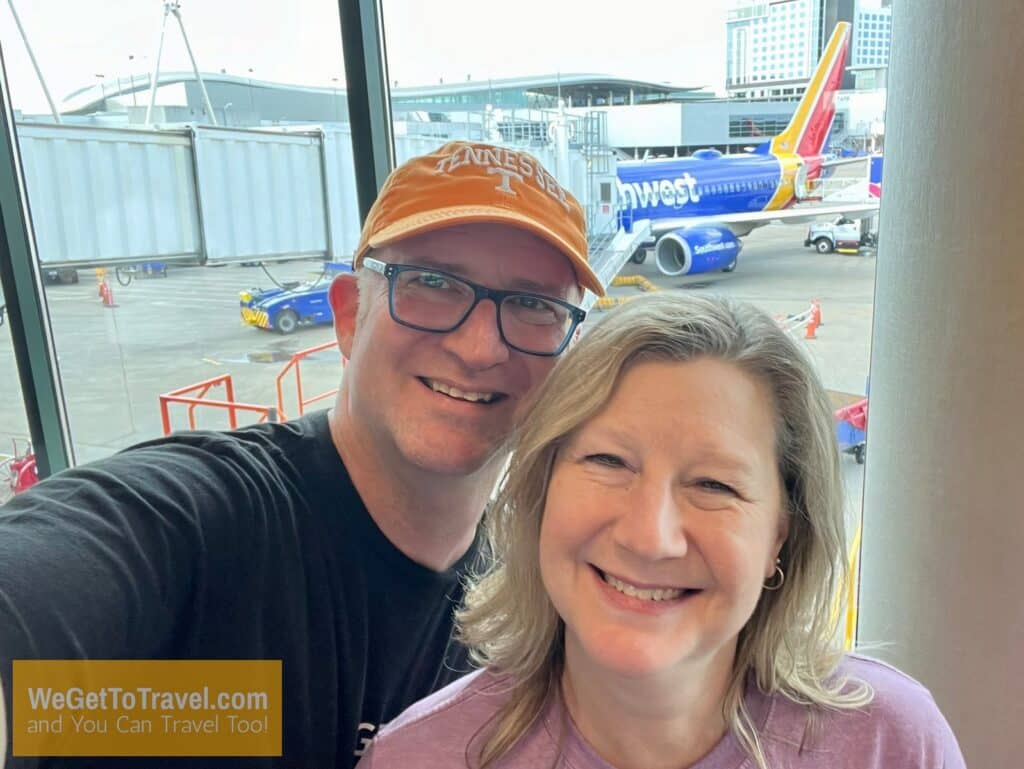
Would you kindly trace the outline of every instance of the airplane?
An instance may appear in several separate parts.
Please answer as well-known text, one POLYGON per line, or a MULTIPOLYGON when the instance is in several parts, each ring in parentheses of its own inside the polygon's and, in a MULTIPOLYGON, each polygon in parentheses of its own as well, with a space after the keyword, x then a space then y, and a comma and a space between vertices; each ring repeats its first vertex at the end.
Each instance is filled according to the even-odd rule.
MULTIPOLYGON (((636 221, 650 220, 656 266, 663 275, 677 276, 715 271, 732 272, 737 266, 742 237, 770 222, 803 222, 841 214, 852 216, 878 210, 878 199, 793 209, 793 204, 807 200, 821 200, 813 188, 826 169, 863 158, 829 160, 823 155, 835 113, 834 96, 841 82, 850 36, 850 23, 840 21, 833 32, 798 107, 784 131, 750 151, 728 155, 714 149, 701 149, 684 158, 619 161, 617 169, 621 225, 628 231, 636 221)), ((641 261, 646 252, 641 248, 632 260, 641 261)))

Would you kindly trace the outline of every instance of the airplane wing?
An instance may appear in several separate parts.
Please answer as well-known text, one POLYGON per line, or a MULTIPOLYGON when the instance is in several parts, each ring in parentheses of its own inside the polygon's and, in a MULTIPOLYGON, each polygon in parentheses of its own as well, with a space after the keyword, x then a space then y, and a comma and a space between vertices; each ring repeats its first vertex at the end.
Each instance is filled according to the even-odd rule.
POLYGON ((838 158, 822 161, 821 166, 823 168, 833 168, 847 165, 858 164, 868 165, 872 156, 863 155, 861 156, 842 158, 838 158))
POLYGON ((730 230, 738 237, 743 237, 756 228, 773 222, 786 223, 803 223, 843 215, 852 218, 862 218, 867 214, 872 214, 878 211, 879 201, 856 202, 828 205, 800 206, 776 210, 743 212, 672 219, 652 220, 652 231, 656 234, 676 229, 701 225, 720 225, 730 230))

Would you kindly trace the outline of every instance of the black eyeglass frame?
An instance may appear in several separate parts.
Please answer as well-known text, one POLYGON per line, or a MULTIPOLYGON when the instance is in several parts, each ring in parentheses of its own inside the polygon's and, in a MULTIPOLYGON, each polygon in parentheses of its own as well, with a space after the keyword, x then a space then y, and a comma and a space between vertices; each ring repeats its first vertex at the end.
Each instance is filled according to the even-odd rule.
POLYGON ((389 285, 389 312, 392 320, 401 325, 418 330, 433 333, 450 333, 461 326, 483 299, 490 299, 496 306, 496 322, 500 338, 505 345, 522 353, 542 357, 555 357, 562 353, 571 340, 574 333, 587 316, 586 311, 563 300, 542 294, 517 290, 498 290, 477 284, 461 276, 442 270, 422 265, 388 263, 371 257, 364 257, 362 265, 386 277, 389 285), (440 275, 457 281, 470 287, 474 293, 473 301, 459 320, 449 327, 443 329, 429 328, 400 319, 397 315, 394 308, 396 281, 397 276, 407 271, 417 271, 440 275), (506 298, 515 296, 530 297, 553 303, 565 308, 569 312, 572 322, 561 344, 553 352, 539 352, 525 349, 510 342, 505 335, 501 318, 501 305, 506 298))

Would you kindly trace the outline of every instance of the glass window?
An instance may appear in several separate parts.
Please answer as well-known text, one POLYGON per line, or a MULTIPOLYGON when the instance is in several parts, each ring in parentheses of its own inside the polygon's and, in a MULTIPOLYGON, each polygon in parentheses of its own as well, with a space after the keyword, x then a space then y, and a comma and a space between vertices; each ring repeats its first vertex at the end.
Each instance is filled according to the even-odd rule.
POLYGON ((4 504, 15 492, 31 482, 31 449, 29 429, 25 411, 20 381, 16 367, 8 317, 2 292, 0 295, 0 390, 4 395, 0 400, 0 505, 4 504))
MULTIPOLYGON (((726 47, 719 20, 695 23, 690 5, 638 0, 629 7, 636 18, 657 18, 659 24, 645 28, 642 47, 593 46, 593 41, 607 39, 607 20, 583 2, 553 3, 542 0, 524 0, 515 7, 519 14, 539 22, 530 26, 529 45, 496 45, 492 35, 480 35, 478 20, 507 10, 506 6, 485 0, 450 0, 443 15, 414 0, 382 0, 390 77, 406 85, 456 81, 470 72, 491 77, 546 76, 553 72, 603 72, 653 81, 707 82, 717 95, 725 95, 726 47), (708 49, 708 40, 719 40, 717 52, 708 49)), ((834 392, 863 396, 866 385, 873 289, 873 260, 822 259, 804 246, 807 224, 772 225, 757 228, 749 235, 734 278, 717 274, 706 290, 757 300, 772 314, 800 314, 815 296, 851 296, 845 269, 856 269, 853 305, 840 304, 818 334, 833 334, 834 348, 808 341, 827 387, 834 392), (772 294, 771 280, 761 286, 753 275, 744 272, 744 259, 772 253, 785 254, 794 260, 808 260, 807 297, 797 299, 790 293, 772 294)), ((615 175, 614 148, 628 148, 628 153, 650 151, 652 157, 676 145, 694 148, 713 145, 737 150, 767 140, 785 127, 796 105, 791 100, 777 110, 733 112, 723 121, 719 104, 687 104, 687 119, 659 125, 649 117, 638 119, 629 106, 615 106, 604 124, 598 124, 585 107, 573 107, 571 117, 596 130, 584 132, 595 140, 591 149, 569 146, 568 168, 556 172, 584 203, 594 229, 615 227, 611 217, 602 218, 599 207, 601 182, 610 183, 618 201, 626 196, 615 175)), ((769 96, 768 82, 809 76, 816 61, 807 44, 810 3, 769 4, 767 14, 746 26, 751 53, 745 76, 750 98, 769 96)), ((530 140, 486 124, 482 116, 450 114, 431 124, 439 145, 445 136, 485 136, 527 147, 553 166, 560 156, 544 135, 530 140)), ((726 205, 730 198, 721 196, 720 184, 750 185, 759 191, 752 199, 771 198, 777 186, 764 179, 707 181, 698 176, 696 188, 715 205, 726 205)), ((707 274, 667 278, 650 257, 643 265, 623 265, 624 274, 639 274, 672 287, 708 279, 707 274)), ((853 500, 859 498, 862 467, 848 457, 843 457, 853 500)), ((396 115, 396 135, 426 129, 396 115)), ((538 119, 506 107, 501 117, 506 123, 538 119)), ((782 267, 772 267, 776 281, 784 277, 782 267)), ((612 295, 628 295, 629 288, 613 288, 612 295)), ((856 118, 882 122, 882 114, 856 118)), ((770 98, 789 99, 798 94, 777 94, 770 98)), ((763 259, 761 265, 778 265, 782 262, 763 259)), ((798 86, 787 82, 778 92, 798 86)), ((828 150, 855 149, 834 145, 828 150)), ((842 141, 835 129, 831 139, 842 141)))
MULTIPOLYGON (((77 0, 19 3, 21 21, 62 117, 56 126, 21 39, 7 12, 2 15, 0 32, 39 260, 48 278, 45 289, 76 461, 89 461, 164 432, 159 396, 214 379, 204 397, 251 404, 237 413, 237 424, 299 415, 294 382, 286 382, 284 403, 277 400, 275 378, 293 354, 333 339, 323 264, 350 258, 358 233, 338 10, 335 0, 311 0, 298 6, 232 0, 184 4, 179 13, 203 83, 197 81, 181 29, 160 3, 111 0, 102 8, 77 0), (269 295, 280 290, 293 299, 287 308, 269 295), (150 99, 150 79, 158 69, 158 87, 150 99), (164 45, 158 62, 156 43, 164 27, 164 45)), ((326 354, 301 368, 305 393, 320 393, 338 384, 339 360, 326 354)), ((195 409, 195 427, 228 427, 232 422, 226 409, 208 406, 195 409)), ((169 405, 169 425, 178 429, 191 427, 186 405, 169 405)), ((2 430, 21 435, 24 427, 14 408, 2 430)))

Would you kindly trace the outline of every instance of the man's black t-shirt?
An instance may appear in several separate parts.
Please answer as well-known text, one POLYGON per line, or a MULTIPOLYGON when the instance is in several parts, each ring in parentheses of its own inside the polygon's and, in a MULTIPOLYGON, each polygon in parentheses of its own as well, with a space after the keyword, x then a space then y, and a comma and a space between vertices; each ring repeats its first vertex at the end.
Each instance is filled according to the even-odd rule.
POLYGON ((462 597, 460 577, 477 555, 476 545, 448 571, 438 574, 408 559, 378 530, 354 487, 330 437, 325 411, 287 423, 255 426, 230 433, 194 432, 144 444, 103 461, 62 473, 0 507, 0 671, 11 725, 11 659, 281 659, 283 679, 283 756, 279 758, 105 759, 8 759, 10 769, 45 766, 266 768, 270 767, 350 767, 378 727, 412 703, 469 670, 464 649, 451 640, 452 610, 462 597))

